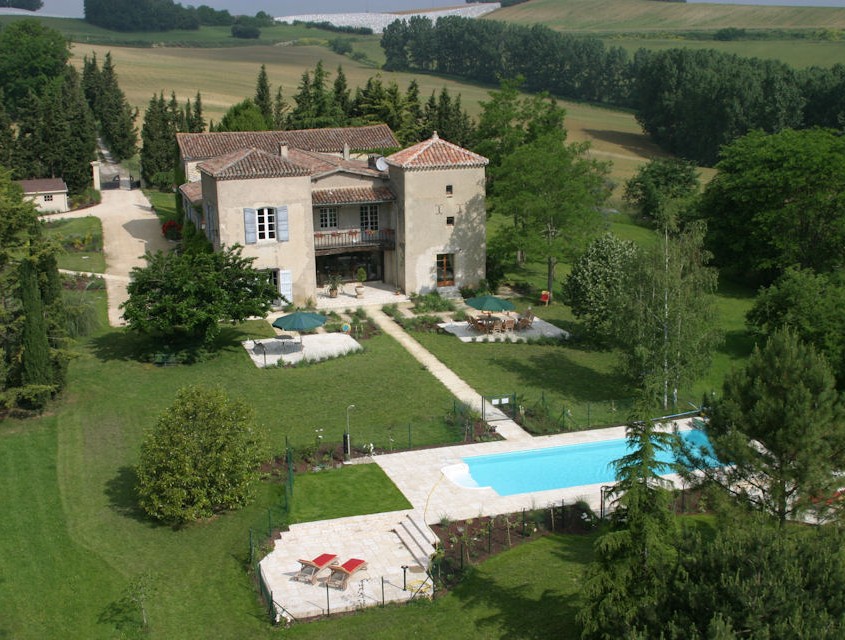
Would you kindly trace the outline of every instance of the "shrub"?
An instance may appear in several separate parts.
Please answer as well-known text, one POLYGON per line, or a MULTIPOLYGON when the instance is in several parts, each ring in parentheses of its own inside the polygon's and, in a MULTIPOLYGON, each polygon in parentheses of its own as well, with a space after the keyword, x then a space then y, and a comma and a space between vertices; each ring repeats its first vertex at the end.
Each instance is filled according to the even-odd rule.
POLYGON ((231 33, 233 37, 243 39, 256 39, 260 38, 261 32, 258 27, 247 25, 236 24, 231 26, 231 33))
POLYGON ((222 390, 192 386, 179 390, 175 403, 160 416, 156 425, 143 442, 137 471, 140 505, 147 514, 156 519, 177 524, 209 517, 218 512, 244 506, 248 502, 259 479, 259 465, 265 457, 265 434, 254 424, 254 411, 240 400, 230 400, 222 390))
POLYGON ((162 224, 162 235, 169 240, 180 240, 182 237, 182 225, 174 220, 168 220, 162 224))
POLYGON ((418 295, 412 294, 411 299, 414 304, 414 314, 421 314, 455 311, 455 305, 451 300, 443 298, 437 292, 434 292, 423 295, 418 295))

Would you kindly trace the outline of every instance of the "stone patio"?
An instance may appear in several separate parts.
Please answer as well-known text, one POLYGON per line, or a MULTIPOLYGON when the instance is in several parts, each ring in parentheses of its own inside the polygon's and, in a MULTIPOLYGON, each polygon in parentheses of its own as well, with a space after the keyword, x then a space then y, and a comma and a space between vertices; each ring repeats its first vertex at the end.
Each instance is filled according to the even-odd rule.
POLYGON ((532 339, 545 338, 568 339, 569 333, 539 318, 535 318, 530 328, 517 331, 511 331, 494 334, 483 334, 470 327, 467 321, 439 323, 438 327, 455 336, 463 342, 525 342, 532 339))
POLYGON ((283 333, 273 338, 254 340, 248 340, 241 343, 256 366, 260 368, 275 367, 281 362, 285 364, 296 364, 303 361, 319 361, 339 357, 362 349, 361 345, 352 337, 344 333, 321 333, 296 337, 296 333, 290 334, 283 333))

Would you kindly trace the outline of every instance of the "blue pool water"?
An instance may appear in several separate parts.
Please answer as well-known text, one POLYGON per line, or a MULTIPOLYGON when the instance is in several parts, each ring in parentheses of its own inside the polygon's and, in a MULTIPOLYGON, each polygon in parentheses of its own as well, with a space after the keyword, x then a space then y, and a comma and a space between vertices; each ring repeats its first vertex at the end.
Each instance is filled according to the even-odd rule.
MULTIPOLYGON (((619 439, 508 453, 463 458, 463 462, 468 465, 471 478, 480 487, 490 486, 502 496, 601 483, 607 484, 615 481, 613 462, 630 452, 624 439, 619 439)), ((703 447, 710 451, 710 445, 704 433, 696 429, 679 432, 682 439, 696 451, 703 447)), ((663 452, 657 458, 664 463, 674 461, 673 452, 663 452)))

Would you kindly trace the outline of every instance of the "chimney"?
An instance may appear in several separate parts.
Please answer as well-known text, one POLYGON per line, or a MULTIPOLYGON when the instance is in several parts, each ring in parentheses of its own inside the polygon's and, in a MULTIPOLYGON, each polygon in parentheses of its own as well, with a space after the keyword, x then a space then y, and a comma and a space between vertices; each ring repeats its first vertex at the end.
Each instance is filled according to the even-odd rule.
POLYGON ((288 158, 288 143, 284 142, 280 144, 279 151, 279 155, 280 155, 282 159, 287 160, 288 158))
POLYGON ((350 161, 350 148, 348 143, 344 141, 343 152, 343 159, 348 161, 349 159, 350 161))

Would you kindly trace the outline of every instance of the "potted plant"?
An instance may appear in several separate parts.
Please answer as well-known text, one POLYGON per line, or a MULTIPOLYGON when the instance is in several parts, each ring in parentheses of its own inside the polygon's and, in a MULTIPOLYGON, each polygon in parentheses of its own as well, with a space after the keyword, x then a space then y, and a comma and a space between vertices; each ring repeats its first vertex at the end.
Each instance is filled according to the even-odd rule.
POLYGON ((367 273, 364 267, 358 267, 356 274, 356 278, 359 284, 355 288, 357 298, 363 298, 364 288, 363 284, 367 278, 367 273))
POLYGON ((341 275, 337 273, 333 273, 328 275, 326 283, 326 288, 331 298, 335 298, 338 296, 338 292, 343 289, 343 283, 341 275))

